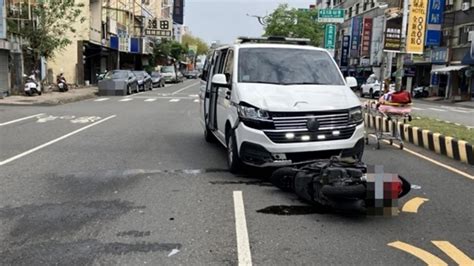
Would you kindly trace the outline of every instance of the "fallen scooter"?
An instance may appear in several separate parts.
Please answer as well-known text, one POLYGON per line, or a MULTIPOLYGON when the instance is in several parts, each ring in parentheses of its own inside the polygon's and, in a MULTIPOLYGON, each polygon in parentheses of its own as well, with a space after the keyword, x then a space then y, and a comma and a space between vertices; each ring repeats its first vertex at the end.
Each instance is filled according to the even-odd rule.
POLYGON ((306 201, 317 206, 331 209, 375 215, 397 215, 398 211, 397 204, 397 200, 407 194, 410 190, 411 186, 409 182, 396 174, 390 174, 384 173, 382 166, 369 167, 360 161, 350 158, 334 157, 330 159, 320 160, 298 167, 287 167, 276 170, 271 177, 271 182, 276 186, 283 190, 293 192, 306 201))

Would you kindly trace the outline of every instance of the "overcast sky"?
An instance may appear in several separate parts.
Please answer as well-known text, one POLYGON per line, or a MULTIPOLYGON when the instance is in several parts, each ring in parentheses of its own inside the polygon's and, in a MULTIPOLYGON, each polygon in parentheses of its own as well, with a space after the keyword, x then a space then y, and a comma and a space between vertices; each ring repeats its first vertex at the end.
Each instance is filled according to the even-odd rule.
POLYGON ((219 40, 223 43, 233 43, 238 36, 258 37, 263 33, 263 29, 256 18, 246 16, 246 14, 263 16, 270 13, 281 3, 288 3, 290 6, 298 8, 306 8, 317 1, 313 0, 306 1, 302 0, 221 0, 185 0, 185 24, 190 27, 192 34, 202 38, 209 43, 215 40, 219 40))

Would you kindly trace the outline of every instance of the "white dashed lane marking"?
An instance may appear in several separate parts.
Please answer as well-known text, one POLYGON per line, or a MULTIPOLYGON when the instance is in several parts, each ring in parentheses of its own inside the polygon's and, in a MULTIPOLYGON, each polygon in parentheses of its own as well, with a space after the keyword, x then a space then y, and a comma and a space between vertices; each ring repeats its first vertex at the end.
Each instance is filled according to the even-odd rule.
POLYGON ((119 100, 121 102, 126 102, 134 100, 131 98, 127 98, 119 100))
POLYGON ((110 99, 111 98, 100 98, 93 101, 99 102, 106 101, 110 99))
POLYGON ((169 102, 178 102, 181 100, 179 99, 173 99, 169 100, 169 102))
POLYGON ((149 98, 151 99, 146 99, 145 102, 153 102, 157 100, 156 98, 149 98))

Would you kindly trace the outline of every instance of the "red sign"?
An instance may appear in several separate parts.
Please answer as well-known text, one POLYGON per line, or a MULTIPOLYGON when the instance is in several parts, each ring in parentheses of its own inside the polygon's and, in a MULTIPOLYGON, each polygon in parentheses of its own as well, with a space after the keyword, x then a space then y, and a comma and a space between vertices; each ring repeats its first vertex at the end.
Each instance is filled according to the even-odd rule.
POLYGON ((371 18, 365 18, 363 19, 362 38, 362 42, 361 40, 362 45, 360 55, 363 56, 370 56, 371 38, 372 33, 373 19, 371 18))

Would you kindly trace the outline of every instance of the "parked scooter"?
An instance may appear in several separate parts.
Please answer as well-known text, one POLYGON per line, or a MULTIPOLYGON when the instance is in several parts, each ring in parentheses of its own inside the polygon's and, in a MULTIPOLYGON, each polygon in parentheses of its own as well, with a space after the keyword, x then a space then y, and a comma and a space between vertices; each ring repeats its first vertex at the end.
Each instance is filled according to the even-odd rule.
POLYGON ((413 89, 413 98, 425 98, 429 96, 429 93, 426 87, 417 87, 413 89))
POLYGON ((37 81, 36 76, 36 71, 33 71, 30 76, 28 76, 25 74, 22 75, 26 78, 24 89, 25 94, 29 96, 33 96, 35 94, 41 95, 42 93, 41 86, 39 82, 37 81))
POLYGON ((293 192, 306 201, 317 206, 343 211, 356 212, 377 215, 382 215, 387 212, 387 209, 392 211, 392 215, 396 215, 397 200, 407 194, 411 188, 411 184, 402 177, 395 174, 380 173, 383 168, 369 167, 360 161, 349 158, 344 158, 334 157, 330 159, 318 160, 313 163, 308 164, 297 167, 287 167, 276 170, 272 175, 271 180, 273 184, 283 190, 293 192))
POLYGON ((65 78, 64 77, 63 73, 60 73, 57 77, 57 85, 60 92, 64 92, 68 91, 68 86, 65 78))

